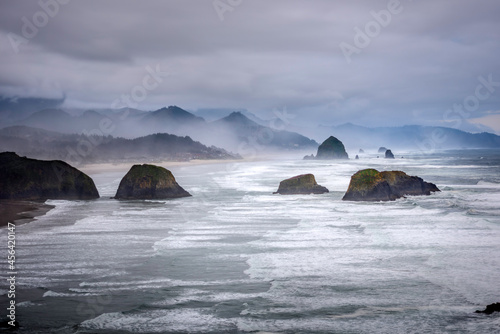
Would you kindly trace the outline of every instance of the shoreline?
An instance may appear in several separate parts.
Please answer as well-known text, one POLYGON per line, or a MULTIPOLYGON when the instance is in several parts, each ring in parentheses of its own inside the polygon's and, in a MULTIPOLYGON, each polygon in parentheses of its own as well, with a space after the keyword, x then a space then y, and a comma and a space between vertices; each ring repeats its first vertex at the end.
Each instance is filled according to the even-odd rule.
POLYGON ((127 172, 134 164, 152 164, 166 168, 175 167, 182 167, 217 164, 234 163, 239 163, 263 160, 261 156, 257 158, 227 159, 193 159, 189 161, 138 161, 130 162, 108 163, 98 163, 82 165, 76 168, 88 175, 106 172, 115 172, 120 171, 127 172))
POLYGON ((7 200, 0 200, 0 228, 7 226, 9 222, 17 225, 20 224, 25 224, 34 221, 37 217, 45 215, 45 214, 56 206, 45 204, 45 201, 13 200, 9 199, 7 200))

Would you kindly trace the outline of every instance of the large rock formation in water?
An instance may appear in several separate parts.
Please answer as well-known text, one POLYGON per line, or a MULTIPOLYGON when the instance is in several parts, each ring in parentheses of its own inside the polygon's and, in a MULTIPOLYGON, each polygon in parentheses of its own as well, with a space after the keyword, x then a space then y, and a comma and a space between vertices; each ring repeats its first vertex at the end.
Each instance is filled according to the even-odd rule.
POLYGON ((336 138, 331 136, 323 142, 318 148, 316 159, 348 159, 348 155, 345 150, 345 148, 342 142, 336 138))
POLYGON ((289 194, 320 194, 329 192, 329 190, 325 187, 318 185, 313 174, 303 174, 284 180, 280 182, 279 189, 273 194, 280 194, 284 195, 289 194))
POLYGON ((495 303, 487 305, 485 310, 476 310, 475 313, 478 313, 491 314, 495 312, 500 312, 500 303, 495 303))
POLYGON ((163 199, 185 197, 191 196, 188 192, 183 189, 176 181, 172 173, 168 170, 162 167, 146 164, 141 165, 134 165, 122 179, 116 194, 114 198, 119 199, 163 199))
POLYGON ((35 200, 58 199, 92 199, 100 197, 92 179, 87 175, 77 169, 62 161, 48 161, 32 159, 21 157, 12 152, 4 152, 0 154, 0 199, 18 199, 35 200))
POLYGON ((420 177, 410 176, 403 172, 399 171, 391 171, 379 172, 374 169, 367 169, 356 172, 352 177, 347 191, 342 200, 357 201, 391 201, 406 195, 429 195, 433 192, 440 191, 435 184, 430 183, 423 181, 420 177))
POLYGON ((385 158, 388 159, 393 159, 395 158, 391 150, 386 150, 385 154, 385 158))

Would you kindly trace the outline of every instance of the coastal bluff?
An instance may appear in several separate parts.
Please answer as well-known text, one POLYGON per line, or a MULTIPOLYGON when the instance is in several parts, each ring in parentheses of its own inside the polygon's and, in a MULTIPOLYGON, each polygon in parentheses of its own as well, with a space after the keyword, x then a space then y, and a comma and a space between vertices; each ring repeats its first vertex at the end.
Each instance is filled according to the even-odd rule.
POLYGON ((18 156, 15 152, 4 152, 0 154, 0 199, 38 200, 55 199, 79 200, 99 198, 99 194, 94 182, 89 176, 77 169, 62 161, 55 160, 49 161, 33 159, 18 156))

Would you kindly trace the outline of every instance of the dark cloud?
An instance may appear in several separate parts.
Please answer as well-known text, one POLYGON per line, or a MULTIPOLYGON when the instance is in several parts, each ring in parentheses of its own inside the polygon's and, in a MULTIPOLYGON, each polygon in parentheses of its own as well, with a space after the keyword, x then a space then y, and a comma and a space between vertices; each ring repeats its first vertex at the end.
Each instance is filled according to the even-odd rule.
MULTIPOLYGON (((31 37, 14 52, 11 43, 13 34, 23 36, 25 21, 44 20, 39 1, 10 1, 0 2, 0 95, 57 98, 67 94, 65 105, 81 107, 96 106, 108 107, 123 94, 132 94, 148 75, 147 66, 169 72, 155 89, 146 90, 147 96, 138 102, 139 108, 152 110, 162 106, 174 104, 193 110, 200 108, 243 108, 271 119, 273 109, 286 107, 301 122, 336 124, 349 121, 363 125, 442 124, 445 111, 475 93, 479 76, 492 75, 495 82, 500 80, 499 50, 500 4, 496 1, 443 0, 438 2, 402 0, 386 26, 380 26, 366 47, 358 47, 358 53, 352 53, 349 64, 340 47, 343 42, 355 47, 356 27, 364 31, 374 20, 374 13, 386 12, 391 1, 339 1, 257 0, 228 2, 236 5, 219 17, 212 0, 202 1, 82 1, 74 0, 58 6, 56 14, 31 37)), ((500 110, 500 86, 468 115, 478 125, 483 115, 489 122, 500 110)), ((54 0, 41 0, 55 11, 54 0)))

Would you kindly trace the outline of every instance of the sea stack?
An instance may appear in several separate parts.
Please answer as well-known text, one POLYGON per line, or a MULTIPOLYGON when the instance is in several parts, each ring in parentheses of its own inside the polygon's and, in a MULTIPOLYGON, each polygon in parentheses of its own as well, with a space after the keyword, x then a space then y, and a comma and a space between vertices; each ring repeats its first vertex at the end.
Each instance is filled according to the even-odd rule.
POLYGON ((134 165, 122 179, 114 199, 165 199, 185 197, 191 196, 188 192, 183 189, 176 181, 172 173, 168 170, 162 167, 146 164, 141 165, 134 165))
POLYGON ((48 161, 27 158, 18 156, 15 152, 4 152, 0 154, 0 199, 44 200, 49 199, 82 200, 99 198, 99 194, 93 181, 88 175, 71 166, 65 162, 56 160, 48 161))
POLYGON ((315 178, 313 174, 303 174, 284 180, 280 182, 279 189, 273 194, 280 194, 284 195, 293 194, 318 194, 327 193, 330 191, 325 187, 321 186, 317 184, 315 178))
POLYGON ((348 155, 342 142, 336 138, 331 136, 323 142, 318 148, 316 159, 348 159, 348 155))
POLYGON ((395 159, 395 158, 391 150, 386 150, 385 154, 385 158, 388 159, 395 159))
POLYGON ((500 303, 495 303, 487 305, 485 310, 476 310, 475 313, 478 313, 491 314, 495 312, 500 312, 500 303))
POLYGON ((356 172, 352 177, 347 191, 342 200, 353 201, 392 201, 407 195, 430 195, 431 193, 440 191, 435 184, 430 183, 423 181, 420 177, 414 176, 410 176, 401 171, 393 171, 379 172, 374 169, 367 169, 356 172))

